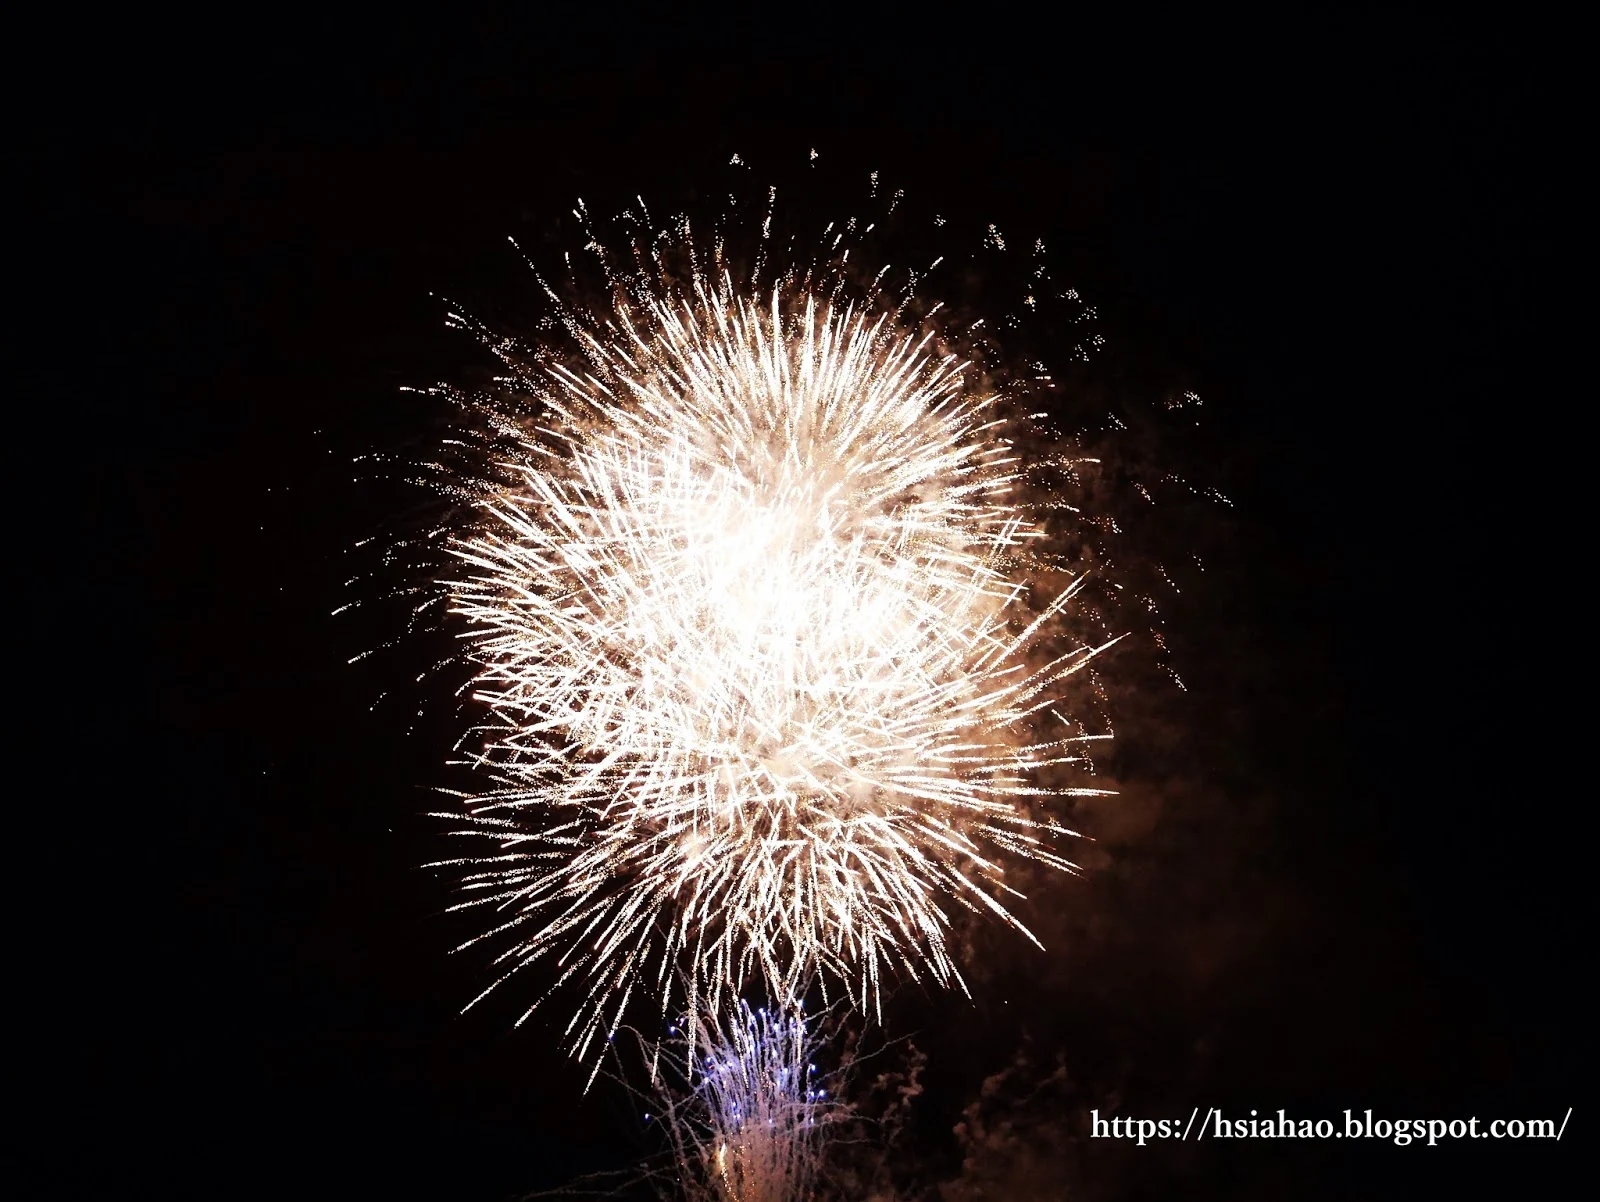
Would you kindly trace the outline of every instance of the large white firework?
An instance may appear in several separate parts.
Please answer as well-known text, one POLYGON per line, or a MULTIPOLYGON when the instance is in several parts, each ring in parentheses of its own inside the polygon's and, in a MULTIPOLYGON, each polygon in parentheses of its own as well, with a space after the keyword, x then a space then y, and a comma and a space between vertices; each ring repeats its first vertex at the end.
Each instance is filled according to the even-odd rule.
POLYGON ((1022 930, 1005 905, 1004 858, 1017 855, 1067 870, 1047 802, 1066 793, 1052 767, 1080 759, 1081 730, 1058 711, 1061 683, 1101 648, 1059 639, 1060 618, 1077 584, 1046 600, 1032 594, 1027 566, 1042 532, 1019 495, 1020 468, 1008 418, 931 326, 909 333, 889 308, 847 304, 792 277, 759 293, 724 274, 619 300, 604 318, 568 322, 583 357, 537 369, 538 406, 527 419, 501 426, 502 477, 480 491, 471 524, 455 534, 448 594, 475 670, 475 694, 492 716, 476 764, 490 784, 465 796, 461 833, 492 839, 494 850, 458 860, 473 905, 494 914, 480 938, 504 938, 499 983, 541 961, 582 997, 565 1035, 580 1057, 612 1032, 636 990, 654 992, 662 1008, 681 970, 693 1012, 713 1012, 747 986, 792 1001, 816 978, 871 1006, 887 970, 960 984, 949 936, 951 903, 988 911, 1022 930))

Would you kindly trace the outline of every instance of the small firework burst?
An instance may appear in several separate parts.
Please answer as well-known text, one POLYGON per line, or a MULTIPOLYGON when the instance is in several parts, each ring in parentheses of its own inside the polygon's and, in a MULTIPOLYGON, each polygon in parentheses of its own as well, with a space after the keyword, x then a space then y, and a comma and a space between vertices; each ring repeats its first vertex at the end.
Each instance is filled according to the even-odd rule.
POLYGON ((727 1021, 687 1020, 684 1027, 674 1027, 666 1054, 671 1062, 665 1069, 682 1083, 679 1092, 662 1085, 659 1118, 668 1135, 678 1194, 720 1202, 780 1202, 813 1196, 822 1173, 827 1128, 848 1111, 832 1094, 814 1062, 814 1023, 797 1009, 777 1011, 753 1008, 741 1000, 727 1021))

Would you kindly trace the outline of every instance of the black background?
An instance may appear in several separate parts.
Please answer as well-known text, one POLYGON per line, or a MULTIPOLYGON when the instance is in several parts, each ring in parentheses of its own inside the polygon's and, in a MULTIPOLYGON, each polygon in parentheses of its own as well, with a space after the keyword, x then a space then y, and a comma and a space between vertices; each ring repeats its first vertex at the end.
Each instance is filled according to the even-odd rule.
POLYGON ((1550 487, 1579 428, 1555 333, 1570 240, 1556 220, 1568 139, 1558 30, 1511 32, 1390 16, 1276 25, 942 19, 797 27, 791 13, 729 22, 659 16, 342 23, 300 16, 260 29, 133 23, 40 37, 33 86, 17 91, 13 247, 21 268, 14 527, 44 550, 24 571, 16 691, 37 698, 13 806, 26 814, 15 987, 38 1012, 22 1029, 41 1183, 177 1196, 507 1197, 635 1157, 648 1145, 628 1107, 554 1052, 549 1028, 509 1031, 510 1008, 456 1016, 487 971, 450 948, 446 884, 415 866, 439 853, 425 821, 448 724, 372 703, 397 671, 346 665, 373 629, 327 616, 347 598, 348 546, 391 517, 385 495, 352 484, 351 454, 405 442, 426 419, 396 392, 478 362, 430 293, 498 295, 512 234, 549 230, 579 194, 598 207, 712 178, 732 153, 792 162, 814 146, 842 171, 870 169, 967 217, 1047 238, 1058 270, 1102 311, 1105 387, 1136 393, 1191 386, 1206 399, 1207 435, 1189 453, 1237 503, 1210 540, 1221 566, 1173 616, 1176 658, 1192 690, 1147 731, 1181 730, 1176 751, 1132 788, 1132 821, 1105 815, 1100 869, 1047 895, 1063 911, 1051 955, 997 950, 976 999, 906 1003, 932 1064, 911 1155, 924 1186, 964 1172, 951 1125, 1020 1046, 1073 1079, 1024 1122, 1044 1175, 960 1197, 1357 1197, 1548 1187, 1587 1137, 1578 1086, 1583 744, 1573 733, 1582 632, 1555 565, 1585 549, 1550 487), (1146 1147, 1083 1141, 1089 1111, 1183 1118, 1194 1105, 1338 1118, 1346 1107, 1399 1117, 1556 1117, 1578 1106, 1562 1144, 1146 1147))

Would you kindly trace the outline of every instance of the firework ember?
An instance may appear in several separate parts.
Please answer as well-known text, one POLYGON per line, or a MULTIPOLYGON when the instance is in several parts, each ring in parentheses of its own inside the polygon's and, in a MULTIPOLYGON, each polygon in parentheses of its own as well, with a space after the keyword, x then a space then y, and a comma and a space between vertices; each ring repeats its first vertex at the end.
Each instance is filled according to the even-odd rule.
POLYGON ((664 269, 633 278, 601 317, 562 316, 581 358, 547 357, 510 379, 536 402, 497 429, 500 476, 477 487, 471 524, 453 531, 449 605, 461 619, 477 697, 491 715, 476 764, 491 784, 466 796, 463 832, 494 840, 494 852, 457 860, 474 905, 496 915, 481 938, 507 938, 499 982, 547 958, 584 997, 566 1033, 580 1057, 614 1031, 631 996, 643 988, 667 1006, 668 984, 682 971, 692 1012, 716 1011, 749 985, 791 1002, 816 979, 872 1006, 886 971, 960 984, 949 938, 949 903, 986 910, 1022 930, 1002 900, 1007 855, 1070 869, 1051 841, 1062 832, 1043 807, 1055 795, 1090 791, 1041 782, 1041 771, 1080 759, 1081 730, 1059 712, 1061 682, 1102 648, 1047 640, 1078 585, 1041 600, 1028 569, 1042 531, 1021 499, 1013 419, 928 321, 913 332, 890 306, 848 301, 796 272, 758 290, 726 270, 678 276, 664 269))

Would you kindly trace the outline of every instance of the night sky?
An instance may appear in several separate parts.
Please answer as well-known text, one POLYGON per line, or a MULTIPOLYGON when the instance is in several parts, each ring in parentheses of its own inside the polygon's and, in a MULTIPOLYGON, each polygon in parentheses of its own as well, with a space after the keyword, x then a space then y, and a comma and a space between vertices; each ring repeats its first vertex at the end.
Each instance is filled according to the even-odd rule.
POLYGON ((444 327, 439 292, 494 308, 524 286, 505 236, 548 241, 577 195, 602 210, 713 181, 731 156, 796 163, 814 146, 840 176, 871 171, 963 219, 1045 239, 1056 275, 1097 307, 1106 347, 1082 387, 1138 408, 1188 388, 1205 399, 1203 428, 1170 448, 1180 467, 1235 502, 1189 531, 1208 568, 1168 611, 1169 639, 1189 691, 1125 701, 1113 770, 1125 796, 1078 815, 1096 842, 1085 877, 1042 882, 1023 916, 1046 936, 1048 955, 995 928, 975 948, 974 1000, 902 990, 891 1021, 931 1058, 906 1158, 910 1183, 953 1199, 1422 1197, 1478 1188, 1541 1196, 1589 1142, 1578 1074, 1585 743, 1575 733, 1582 623, 1553 565, 1583 549, 1554 493, 1580 402, 1552 346, 1569 239, 1556 225, 1566 108, 1544 36, 1389 18, 1298 26, 937 28, 933 18, 808 33, 674 20, 460 21, 428 25, 306 24, 240 34, 133 23, 52 45, 35 105, 13 106, 22 370, 12 377, 23 494, 10 519, 30 545, 13 689, 38 701, 16 808, 29 813, 13 983, 36 1017, 20 1029, 42 1189, 117 1188, 129 1196, 504 1199, 639 1158, 652 1146, 630 1105, 554 1051, 559 1025, 511 1029, 513 1002, 457 1013, 488 979, 484 958, 446 955, 466 928, 441 916, 450 884, 417 866, 443 853, 429 811, 454 728, 446 706, 424 712, 403 657, 346 664, 384 629, 376 617, 330 618, 349 597, 350 545, 398 519, 399 492, 354 483, 353 454, 415 444, 434 415, 397 389, 469 374, 482 352, 444 327), (1556 1117, 1577 1107, 1562 1143, 1147 1146, 1087 1140, 1088 1112, 1184 1118, 1194 1106, 1340 1120, 1345 1107, 1396 1117, 1556 1117), (952 1130, 996 1073, 991 1106, 1051 1076, 1066 1073, 1004 1116, 1018 1143, 986 1160, 952 1130))

